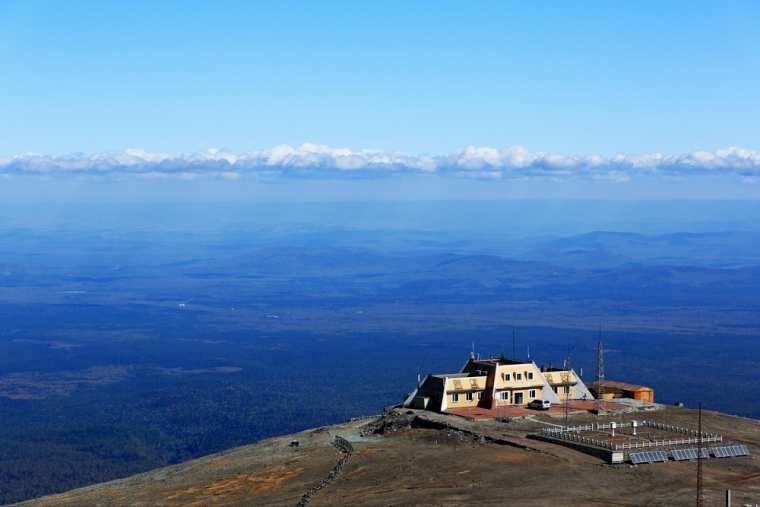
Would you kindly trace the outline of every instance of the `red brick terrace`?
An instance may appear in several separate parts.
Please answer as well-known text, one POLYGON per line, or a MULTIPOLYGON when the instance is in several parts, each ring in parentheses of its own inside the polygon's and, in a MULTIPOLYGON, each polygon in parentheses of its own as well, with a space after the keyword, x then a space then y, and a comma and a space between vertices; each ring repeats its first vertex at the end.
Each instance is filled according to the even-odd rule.
MULTIPOLYGON (((545 411, 538 410, 517 406, 505 406, 492 409, 481 407, 450 408, 444 412, 473 420, 492 419, 498 417, 510 417, 532 415, 543 413, 547 413, 553 415, 560 415, 564 413, 564 404, 554 404, 549 410, 545 411)), ((572 412, 587 411, 595 409, 597 405, 597 401, 587 400, 573 400, 568 403, 568 410, 572 412)), ((609 411, 614 411, 624 408, 624 405, 611 401, 603 401, 602 408, 609 411)))

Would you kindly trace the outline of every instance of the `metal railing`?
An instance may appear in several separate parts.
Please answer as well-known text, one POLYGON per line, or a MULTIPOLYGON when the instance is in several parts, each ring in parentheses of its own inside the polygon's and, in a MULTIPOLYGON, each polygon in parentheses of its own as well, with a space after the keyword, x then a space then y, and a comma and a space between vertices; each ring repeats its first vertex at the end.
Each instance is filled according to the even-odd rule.
MULTIPOLYGON (((611 450, 625 450, 697 444, 702 443, 714 443, 723 441, 722 435, 702 432, 701 436, 697 430, 653 421, 644 420, 642 421, 614 422, 562 427, 544 428, 541 432, 546 436, 562 440, 581 443, 611 450), (673 433, 687 435, 687 438, 673 438, 616 444, 606 439, 588 437, 581 434, 585 432, 614 430, 635 427, 656 429, 673 433)), ((620 435, 631 436, 624 433, 620 435)))
POLYGON ((723 442, 723 437, 719 435, 710 435, 712 436, 695 437, 684 439, 672 439, 649 441, 636 442, 619 444, 615 444, 614 450, 627 450, 654 447, 674 446, 681 445, 699 444, 719 442, 723 442))

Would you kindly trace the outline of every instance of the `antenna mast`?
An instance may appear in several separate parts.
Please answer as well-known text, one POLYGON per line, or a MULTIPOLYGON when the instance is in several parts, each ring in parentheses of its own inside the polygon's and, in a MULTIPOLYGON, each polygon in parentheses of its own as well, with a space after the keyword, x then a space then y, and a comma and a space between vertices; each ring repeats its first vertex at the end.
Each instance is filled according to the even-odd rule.
POLYGON ((512 359, 515 360, 517 359, 516 348, 516 329, 513 327, 512 339, 513 343, 513 350, 512 359))
POLYGON ((603 345, 601 339, 601 332, 600 330, 597 351, 597 384, 596 382, 597 390, 597 402, 596 404, 597 414, 601 413, 603 409, 604 388, 603 383, 605 377, 604 368, 604 354, 603 345))
POLYGON ((566 429, 568 426, 569 406, 568 403, 569 403, 570 379, 570 356, 569 353, 565 360, 561 376, 562 385, 563 407, 564 425, 566 429))

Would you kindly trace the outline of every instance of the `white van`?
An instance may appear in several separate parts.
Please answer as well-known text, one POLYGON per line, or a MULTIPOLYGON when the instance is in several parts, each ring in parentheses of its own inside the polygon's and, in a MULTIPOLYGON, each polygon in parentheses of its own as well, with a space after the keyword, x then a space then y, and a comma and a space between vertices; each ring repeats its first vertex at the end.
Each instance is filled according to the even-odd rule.
POLYGON ((550 409, 552 403, 548 400, 536 399, 529 403, 528 407, 533 409, 542 410, 546 410, 550 409))

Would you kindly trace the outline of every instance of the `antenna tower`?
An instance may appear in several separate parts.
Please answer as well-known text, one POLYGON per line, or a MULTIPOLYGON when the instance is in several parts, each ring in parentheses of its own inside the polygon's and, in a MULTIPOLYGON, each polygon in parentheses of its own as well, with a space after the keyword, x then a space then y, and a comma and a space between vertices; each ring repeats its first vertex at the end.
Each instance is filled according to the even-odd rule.
POLYGON ((598 414, 602 411, 603 407, 604 389, 603 382, 605 377, 604 368, 604 354, 603 345, 601 339, 601 332, 600 330, 597 351, 597 381, 596 385, 597 397, 596 409, 598 414))

